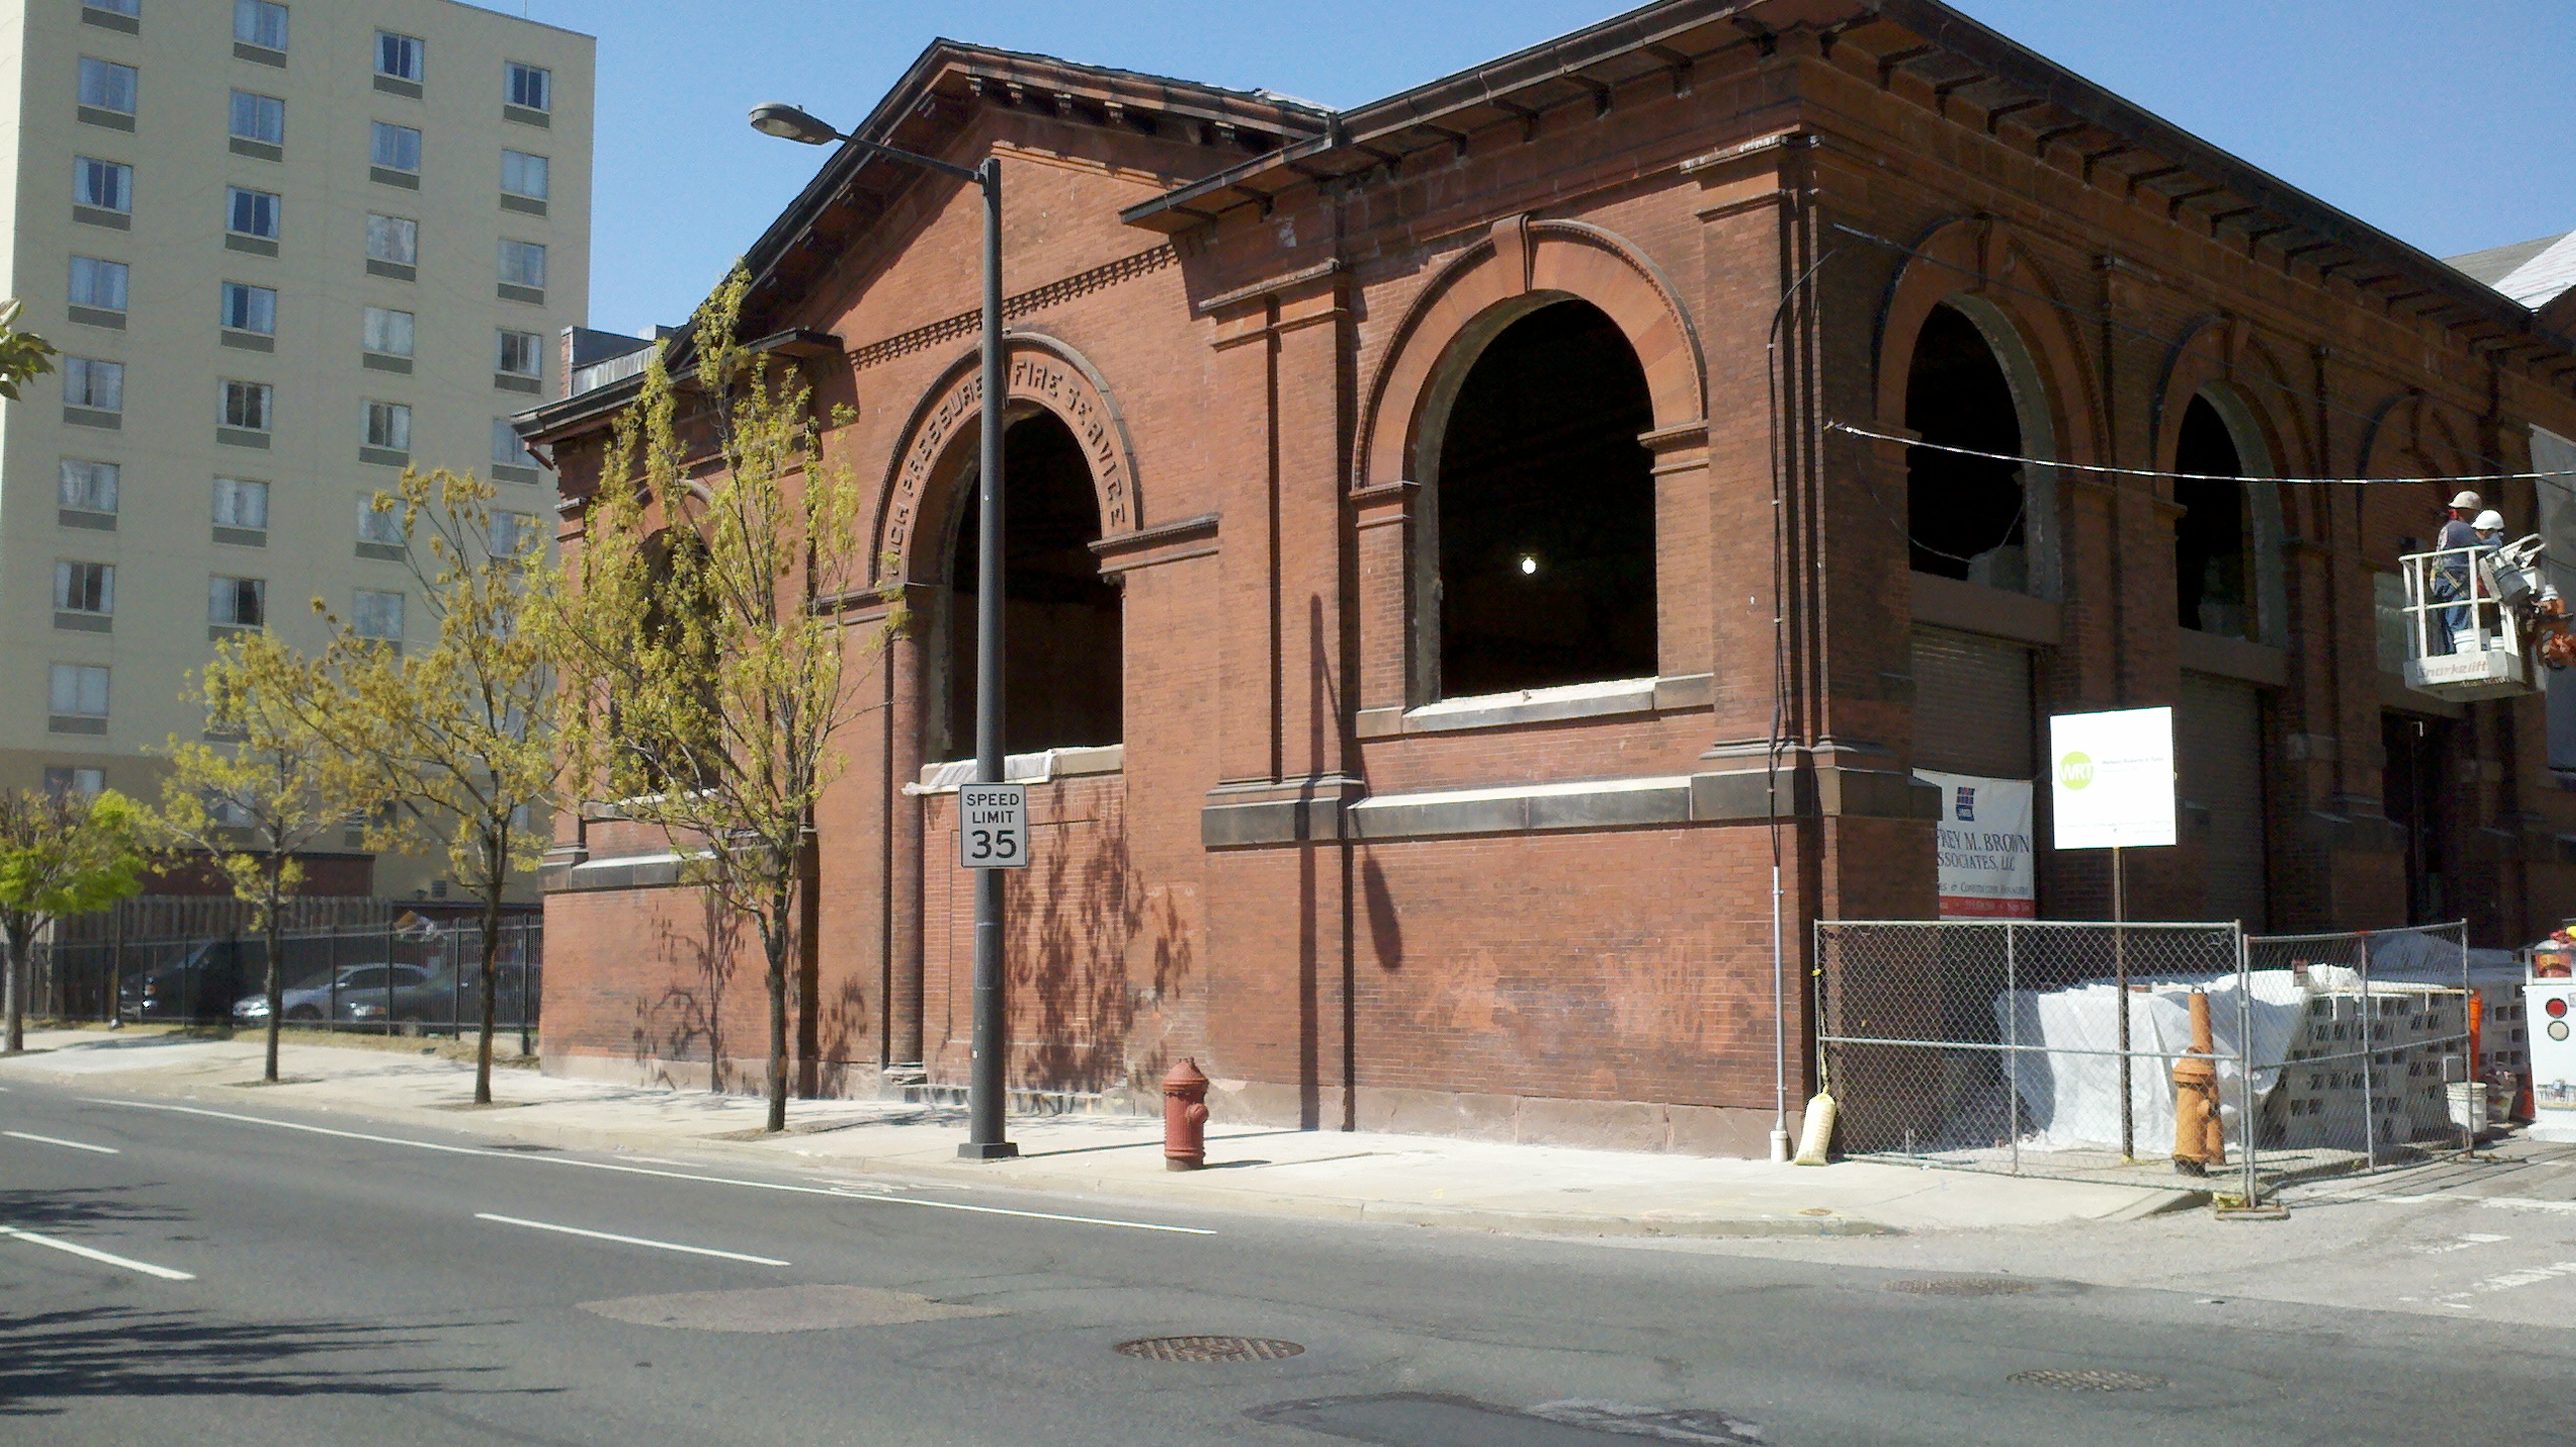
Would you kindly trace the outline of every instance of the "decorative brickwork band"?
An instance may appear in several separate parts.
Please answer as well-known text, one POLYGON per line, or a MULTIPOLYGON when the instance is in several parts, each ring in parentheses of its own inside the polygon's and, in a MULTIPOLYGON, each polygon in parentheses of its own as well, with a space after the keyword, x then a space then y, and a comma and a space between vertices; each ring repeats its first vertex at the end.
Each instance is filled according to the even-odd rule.
MULTIPOLYGON (((1079 443, 1089 465, 1096 492, 1104 537, 1132 531, 1140 514, 1135 493, 1133 450, 1124 421, 1100 376, 1085 358, 1055 338, 1014 333, 1005 337, 1010 401, 1032 403, 1058 415, 1079 443)), ((982 383, 976 355, 971 352, 951 365, 917 408, 893 464, 879 526, 877 556, 895 555, 904 569, 911 567, 913 541, 929 509, 942 519, 955 503, 950 475, 941 475, 942 491, 932 487, 954 445, 981 416, 982 383)))
MULTIPOLYGON (((1178 258, 1172 244, 1166 243, 1005 299, 1005 320, 1023 317, 1171 264, 1178 258)), ((847 357, 854 372, 973 334, 980 324, 980 312, 968 311, 852 350, 847 357)))

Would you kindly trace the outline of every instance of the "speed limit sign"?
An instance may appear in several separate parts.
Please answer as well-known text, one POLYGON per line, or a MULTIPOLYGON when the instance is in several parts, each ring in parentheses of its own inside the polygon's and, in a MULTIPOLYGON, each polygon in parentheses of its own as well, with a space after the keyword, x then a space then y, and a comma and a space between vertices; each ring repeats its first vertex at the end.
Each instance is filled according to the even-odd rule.
POLYGON ((1024 784, 964 784, 959 791, 958 845, 961 869, 1026 868, 1029 863, 1026 796, 1024 784))

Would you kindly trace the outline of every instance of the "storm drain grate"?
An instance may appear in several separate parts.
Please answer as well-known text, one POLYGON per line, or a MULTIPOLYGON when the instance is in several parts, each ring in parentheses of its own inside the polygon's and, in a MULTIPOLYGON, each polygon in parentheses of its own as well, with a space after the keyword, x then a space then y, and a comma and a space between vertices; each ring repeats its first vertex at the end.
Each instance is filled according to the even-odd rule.
POLYGON ((1301 1355, 1305 1349, 1301 1344, 1282 1340, 1225 1335, 1203 1335, 1148 1338, 1119 1343, 1115 1350, 1130 1357, 1167 1362, 1206 1362, 1227 1363, 1273 1360, 1301 1355))
POLYGON ((1884 1290, 1900 1293, 1947 1297, 1978 1297, 2019 1294, 2036 1290, 2036 1283, 2019 1279, 1995 1277, 1951 1277, 1943 1278, 1893 1280, 1884 1284, 1884 1290))
POLYGON ((2038 1369, 2011 1374, 2008 1380, 2018 1384, 2070 1391, 2144 1391, 2158 1389, 2170 1385, 2168 1379, 2149 1374, 2097 1369, 2038 1369))

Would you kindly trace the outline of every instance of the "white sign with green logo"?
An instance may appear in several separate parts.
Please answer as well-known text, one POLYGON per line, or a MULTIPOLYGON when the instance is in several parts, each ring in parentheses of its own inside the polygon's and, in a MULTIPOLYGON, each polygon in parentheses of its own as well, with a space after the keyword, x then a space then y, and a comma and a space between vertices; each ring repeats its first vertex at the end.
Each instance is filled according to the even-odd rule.
POLYGON ((2169 846, 2176 842, 2173 712, 2169 706, 2052 716, 2048 722, 2055 848, 2064 849, 2169 846))

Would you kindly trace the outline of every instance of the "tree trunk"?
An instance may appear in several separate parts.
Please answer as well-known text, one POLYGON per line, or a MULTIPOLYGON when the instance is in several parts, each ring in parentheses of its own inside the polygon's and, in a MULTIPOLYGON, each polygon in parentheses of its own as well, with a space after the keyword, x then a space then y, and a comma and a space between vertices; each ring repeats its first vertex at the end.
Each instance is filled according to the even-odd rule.
POLYGON ((0 960, 0 996, 5 996, 5 1001, 0 1003, 0 1010, 5 1010, 5 1045, 0 1047, 0 1053, 15 1054, 24 1050, 25 985, 22 970, 25 953, 24 932, 13 922, 6 931, 5 960, 0 960))
MULTIPOLYGON (((495 1033, 497 982, 496 958, 501 907, 502 871, 487 871, 492 881, 485 895, 480 953, 480 979, 481 983, 480 1024, 474 1095, 474 1103, 481 1105, 490 1105, 493 1043, 495 1033)), ((527 1003, 523 997, 520 1007, 524 1015, 527 1003)))
POLYGON ((285 1008, 282 1000, 280 963, 281 927, 276 865, 272 863, 265 910, 264 986, 269 1006, 265 1043, 264 1081, 273 1084, 279 1081, 280 1030, 285 1008))
POLYGON ((786 1123, 787 1073, 786 1045, 788 1013, 786 961, 790 936, 789 890, 784 883, 773 886, 769 908, 761 922, 766 957, 769 1012, 769 1044, 766 1131, 783 1133, 786 1123))

